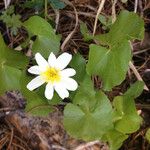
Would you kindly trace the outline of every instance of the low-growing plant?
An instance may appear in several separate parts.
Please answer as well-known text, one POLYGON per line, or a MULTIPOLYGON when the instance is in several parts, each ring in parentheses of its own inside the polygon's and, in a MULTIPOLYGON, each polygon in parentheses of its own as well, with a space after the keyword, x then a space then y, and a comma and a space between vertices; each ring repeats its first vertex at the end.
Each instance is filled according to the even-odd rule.
POLYGON ((53 111, 52 109, 52 105, 62 103, 64 98, 69 98, 71 102, 66 105, 64 109, 64 126, 68 133, 73 137, 89 141, 94 140, 99 140, 108 142, 111 150, 116 150, 121 146, 124 140, 128 138, 129 134, 133 133, 139 129, 142 122, 142 118, 138 114, 135 106, 134 99, 139 96, 143 89, 144 84, 140 81, 138 81, 132 85, 126 92, 121 95, 115 96, 112 102, 111 102, 106 94, 106 91, 110 91, 116 86, 120 85, 125 79, 129 64, 132 59, 132 54, 130 45, 130 41, 136 39, 142 40, 144 32, 144 22, 137 14, 126 11, 122 11, 117 18, 116 22, 110 26, 109 33, 98 35, 92 38, 91 35, 87 38, 85 25, 82 25, 82 29, 85 39, 92 39, 96 40, 98 44, 91 44, 89 47, 89 55, 87 65, 84 58, 79 53, 71 55, 63 52, 56 60, 56 55, 60 54, 59 50, 60 44, 60 36, 56 35, 50 24, 42 18, 38 16, 32 16, 22 24, 28 32, 29 38, 35 35, 37 40, 33 41, 32 50, 34 57, 35 55, 36 64, 33 58, 33 66, 27 70, 29 72, 39 76, 33 81, 34 76, 26 72, 30 60, 20 52, 17 52, 7 47, 3 40, 2 35, 0 35, 0 79, 0 94, 4 94, 5 91, 12 90, 20 90, 27 101, 26 111, 39 116, 44 116, 53 111), (96 75, 100 77, 102 82, 102 89, 95 89, 91 77, 96 75), (70 69, 63 70, 69 62, 70 69), (45 89, 45 82, 47 83, 46 90, 45 89), (32 79, 32 84, 27 84, 31 81, 32 79), (72 91, 69 95, 68 90, 72 91))
POLYGON ((44 6, 45 4, 46 3, 51 5, 51 7, 53 7, 55 9, 62 9, 66 6, 65 3, 60 0, 32 0, 30 1, 28 0, 21 6, 27 8, 32 8, 36 10, 37 11, 41 10, 44 6))
POLYGON ((20 20, 21 16, 17 14, 14 13, 14 6, 13 5, 9 7, 4 11, 3 10, 1 17, 0 15, 0 20, 1 20, 5 23, 8 28, 10 28, 11 34, 13 35, 17 35, 19 27, 20 29, 22 25, 22 22, 20 20))

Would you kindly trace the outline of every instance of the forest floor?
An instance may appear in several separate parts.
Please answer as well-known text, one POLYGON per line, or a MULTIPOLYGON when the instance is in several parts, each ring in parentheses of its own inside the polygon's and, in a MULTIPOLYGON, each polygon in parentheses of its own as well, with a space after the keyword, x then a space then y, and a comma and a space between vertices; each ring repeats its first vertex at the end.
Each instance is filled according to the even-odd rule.
MULTIPOLYGON (((78 150, 107 150, 108 148, 107 143, 102 143, 98 141, 86 142, 71 138, 65 131, 62 124, 62 114, 63 106, 56 106, 57 111, 46 118, 34 117, 26 114, 23 110, 25 106, 24 98, 19 94, 21 93, 14 91, 16 92, 7 92, 6 95, 0 97, 0 149, 5 150, 22 150, 40 149, 65 150, 71 149, 78 150), (15 110, 11 115, 7 115, 4 108, 6 106, 15 110), (49 148, 47 147, 47 143, 52 146, 49 148)), ((89 50, 89 45, 93 42, 85 42, 80 31, 80 23, 84 22, 87 26, 90 32, 97 34, 106 32, 103 28, 102 24, 98 21, 96 30, 94 31, 94 27, 95 19, 99 6, 98 0, 70 0, 69 2, 66 0, 68 6, 58 11, 54 11, 49 5, 47 13, 56 30, 56 32, 62 36, 61 44, 72 31, 72 36, 68 39, 67 43, 63 49, 63 51, 69 51, 73 53, 80 52, 86 60, 89 50)), ((145 25, 145 36, 143 41, 135 41, 132 43, 133 47, 133 62, 134 66, 144 81, 147 87, 150 89, 150 0, 138 0, 137 6, 134 0, 129 0, 125 3, 123 3, 119 0, 112 4, 111 0, 105 0, 105 3, 101 12, 105 16, 111 16, 114 10, 118 14, 122 10, 136 11, 136 13, 144 19, 145 25)), ((143 122, 140 129, 136 132, 130 135, 128 139, 127 139, 119 150, 146 150, 150 149, 149 145, 145 138, 145 133, 150 125, 150 91, 144 90, 142 94, 135 100, 137 109, 140 110, 140 114, 143 118, 143 122)), ((1 20, 0 22, 0 30, 7 44, 10 48, 14 48, 21 44, 25 39, 27 35, 23 29, 20 28, 16 36, 11 35, 6 26, 1 20)), ((31 16, 37 14, 37 10, 34 8, 24 8, 20 5, 25 3, 25 0, 12 0, 10 4, 15 6, 15 13, 21 15, 21 21, 24 21, 31 16)), ((126 90, 130 84, 137 80, 137 78, 133 70, 129 70, 125 81, 119 86, 113 89, 113 92, 109 93, 109 97, 113 97, 119 93, 126 90)), ((4 4, 2 0, 0 3, 0 14, 4 9, 4 4)), ((38 11, 38 14, 44 14, 44 8, 38 11)), ((95 86, 99 86, 100 82, 95 80, 95 86)), ((27 52, 25 48, 24 52, 27 52)))

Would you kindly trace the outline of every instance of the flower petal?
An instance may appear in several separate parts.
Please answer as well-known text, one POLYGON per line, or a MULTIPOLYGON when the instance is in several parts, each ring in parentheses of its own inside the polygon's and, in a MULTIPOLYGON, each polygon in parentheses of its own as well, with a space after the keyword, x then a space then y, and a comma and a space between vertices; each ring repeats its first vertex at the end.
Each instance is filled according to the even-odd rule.
POLYGON ((45 97, 48 99, 52 99, 54 91, 54 88, 52 84, 50 83, 49 82, 46 86, 45 93, 45 97))
POLYGON ((78 86, 77 82, 73 79, 71 78, 66 78, 64 79, 63 80, 63 84, 65 85, 66 89, 70 90, 71 91, 75 91, 76 90, 78 86))
POLYGON ((33 66, 28 69, 28 71, 29 73, 39 75, 40 73, 40 71, 39 66, 35 65, 37 66, 33 66))
POLYGON ((68 68, 61 71, 62 78, 63 77, 70 77, 75 75, 76 73, 76 71, 75 70, 71 68, 68 68))
POLYGON ((45 83, 44 79, 43 81, 42 78, 39 76, 38 76, 32 80, 27 84, 27 88, 31 91, 35 89, 45 83))
POLYGON ((68 65, 72 58, 72 55, 68 53, 64 53, 62 54, 57 58, 55 67, 61 70, 63 69, 68 65))
POLYGON ((51 67, 55 67, 56 62, 56 58, 54 54, 51 52, 50 56, 49 54, 48 62, 50 66, 51 67))
POLYGON ((40 70, 45 70, 48 66, 49 68, 49 64, 48 63, 43 57, 40 53, 36 53, 35 56, 36 61, 40 68, 40 70))
POLYGON ((69 93, 65 87, 63 86, 61 85, 63 84, 56 84, 54 87, 59 96, 63 99, 69 97, 69 93))

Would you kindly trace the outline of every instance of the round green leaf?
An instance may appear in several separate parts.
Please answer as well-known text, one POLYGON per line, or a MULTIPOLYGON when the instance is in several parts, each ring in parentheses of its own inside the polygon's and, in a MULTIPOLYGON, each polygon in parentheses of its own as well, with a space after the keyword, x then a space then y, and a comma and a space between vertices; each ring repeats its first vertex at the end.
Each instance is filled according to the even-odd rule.
POLYGON ((142 92, 144 87, 144 85, 143 81, 138 81, 134 83, 127 91, 124 95, 135 98, 139 96, 142 92))
POLYGON ((103 88, 106 90, 111 90, 111 88, 115 86, 120 84, 125 78, 126 73, 128 69, 128 65, 130 60, 131 60, 131 55, 130 46, 128 42, 126 40, 119 45, 115 45, 109 49, 106 48, 101 46, 95 45, 94 44, 90 45, 89 60, 88 59, 87 70, 88 74, 92 75, 92 74, 100 76, 103 82, 103 88))
POLYGON ((52 52, 57 53, 59 51, 60 45, 60 38, 59 36, 55 34, 54 30, 48 22, 42 18, 38 16, 33 16, 23 23, 23 24, 27 30, 31 35, 35 35, 37 36, 32 48, 33 53, 41 52, 44 57, 48 57, 51 51, 52 52))
POLYGON ((0 63, 0 94, 2 94, 7 91, 10 90, 20 90, 20 85, 19 80, 21 76, 21 71, 18 69, 5 65, 2 63, 0 63))
POLYGON ((115 128, 116 130, 125 134, 132 133, 136 131, 140 128, 141 121, 142 121, 141 117, 137 114, 137 111, 135 107, 134 99, 132 97, 126 96, 118 96, 114 99, 113 103, 115 110, 115 117, 117 118, 115 122, 115 128))
POLYGON ((107 141, 108 141, 110 149, 111 150, 118 150, 121 146, 123 143, 123 141, 127 139, 128 137, 128 135, 123 134, 119 132, 114 129, 114 130, 109 131, 104 137, 104 140, 107 141))
POLYGON ((84 58, 78 53, 78 54, 73 55, 73 57, 69 65, 74 69, 76 70, 76 75, 74 76, 75 80, 79 82, 83 81, 84 78, 86 74, 86 69, 85 71, 86 66, 86 62, 84 58))
POLYGON ((98 40, 101 44, 105 45, 103 46, 91 45, 90 47, 89 60, 87 66, 87 71, 89 75, 99 75, 102 80, 104 85, 103 86, 104 90, 110 90, 115 86, 120 84, 125 78, 128 67, 129 62, 131 59, 131 50, 129 42, 129 40, 136 39, 142 39, 144 34, 144 23, 142 19, 136 14, 131 12, 126 11, 122 11, 118 17, 116 21, 111 27, 110 32, 102 35, 96 36, 96 40, 98 40))
POLYGON ((27 66, 28 60, 28 58, 24 55, 23 54, 23 53, 13 50, 8 48, 5 43, 1 34, 0 35, 0 44, 1 42, 0 47, 0 61, 9 66, 15 67, 16 68, 23 69, 27 66))
POLYGON ((26 99, 27 102, 26 111, 34 115, 41 116, 45 115, 43 116, 45 116, 49 114, 52 110, 51 106, 49 105, 47 100, 44 97, 43 95, 43 97, 38 95, 36 92, 37 91, 29 91, 26 87, 28 83, 32 80, 32 78, 28 76, 27 75, 25 71, 22 72, 20 83, 21 85, 21 91, 23 95, 26 99))
MULTIPOLYGON (((95 96, 91 97, 91 102, 92 100, 94 104, 92 105, 95 107, 90 108, 89 106, 85 104, 80 106, 73 104, 69 104, 65 107, 64 114, 64 124, 65 128, 69 133, 72 136, 80 139, 89 140, 93 140, 100 139, 108 130, 112 129, 112 108, 110 103, 106 96, 101 92, 97 92, 95 96)), ((82 101, 82 97, 81 96, 80 101, 82 101)))

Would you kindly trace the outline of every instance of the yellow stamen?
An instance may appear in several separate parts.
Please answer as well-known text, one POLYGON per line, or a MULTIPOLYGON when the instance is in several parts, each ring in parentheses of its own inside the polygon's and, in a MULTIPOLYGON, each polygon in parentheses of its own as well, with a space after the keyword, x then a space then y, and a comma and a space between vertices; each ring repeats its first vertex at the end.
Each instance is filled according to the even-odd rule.
POLYGON ((55 82, 59 82, 60 80, 60 71, 54 68, 51 67, 46 70, 46 71, 41 73, 41 75, 46 82, 50 82, 54 83, 55 82))

